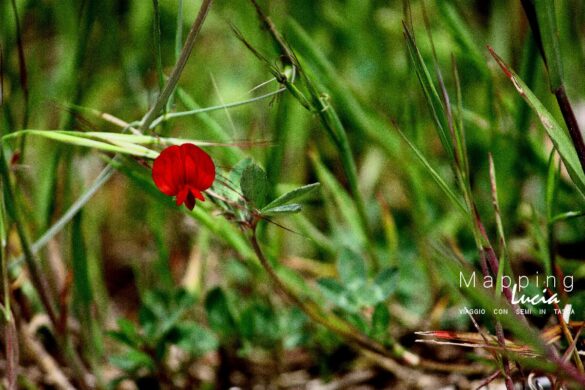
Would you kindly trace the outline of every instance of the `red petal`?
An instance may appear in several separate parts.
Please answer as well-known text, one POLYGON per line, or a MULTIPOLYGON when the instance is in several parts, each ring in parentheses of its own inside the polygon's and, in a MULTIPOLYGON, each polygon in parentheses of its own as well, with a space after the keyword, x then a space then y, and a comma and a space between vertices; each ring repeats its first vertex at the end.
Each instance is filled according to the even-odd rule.
POLYGON ((189 189, 186 187, 185 187, 181 189, 177 195, 176 200, 177 207, 184 203, 189 194, 189 189))
POLYGON ((192 187, 191 192, 195 198, 199 199, 201 201, 205 201, 205 199, 203 195, 200 190, 194 189, 192 187))
POLYGON ((177 146, 172 146, 163 150, 158 157, 154 160, 152 172, 153 180, 160 191, 170 196, 176 195, 180 190, 184 181, 184 172, 182 168, 181 149, 177 146))
POLYGON ((190 143, 182 144, 181 146, 184 158, 185 180, 187 184, 201 191, 208 189, 212 185, 215 178, 215 166, 209 155, 204 151, 195 145, 190 143))

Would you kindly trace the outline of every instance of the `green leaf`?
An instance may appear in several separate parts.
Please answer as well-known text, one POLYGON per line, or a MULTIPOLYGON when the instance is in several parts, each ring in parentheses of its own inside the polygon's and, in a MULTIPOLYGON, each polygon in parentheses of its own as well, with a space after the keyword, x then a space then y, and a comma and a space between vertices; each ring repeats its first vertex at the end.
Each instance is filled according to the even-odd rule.
POLYGON ((379 303, 385 300, 382 292, 380 288, 374 284, 358 283, 352 290, 352 297, 357 303, 361 308, 368 307, 373 307, 379 303))
POLYGON ((202 356, 209 352, 216 350, 219 346, 219 342, 216 336, 210 331, 197 323, 188 321, 178 325, 176 329, 177 335, 177 346, 196 357, 202 356))
POLYGON ((386 304, 381 302, 382 303, 377 304, 375 308, 372 316, 371 325, 371 336, 377 339, 382 339, 387 335, 390 318, 390 314, 386 304))
POLYGON ((207 294, 205 301, 205 308, 207 312, 208 321, 211 328, 223 337, 228 338, 232 337, 236 332, 236 321, 229 306, 226 295, 221 288, 216 287, 207 294))
POLYGON ((440 175, 433 167, 423 154, 406 136, 401 130, 397 128, 398 131, 404 140, 412 150, 427 170, 433 179, 445 193, 453 203, 459 207, 465 214, 469 214, 467 208, 462 201, 460 196, 456 194, 440 175))
POLYGON ((509 78, 517 91, 537 114, 542 124, 560 155, 567 170, 571 178, 583 196, 585 196, 585 174, 580 164, 578 156, 573 144, 568 134, 558 123, 539 100, 528 87, 506 64, 491 48, 489 48, 492 55, 508 78, 509 78))
POLYGON ((100 150, 107 152, 126 154, 147 158, 156 158, 158 153, 142 146, 127 142, 120 141, 115 144, 93 140, 85 134, 80 132, 59 130, 38 130, 28 129, 11 133, 1 138, 5 140, 19 137, 25 135, 31 135, 43 137, 64 143, 77 146, 87 147, 100 150))
POLYGON ((313 184, 306 185, 295 189, 280 196, 272 201, 262 209, 262 211, 270 209, 287 204, 292 201, 304 196, 308 194, 319 187, 321 183, 311 183, 313 184))
POLYGON ((155 365, 151 358, 146 353, 133 349, 124 354, 113 356, 109 358, 111 364, 126 372, 134 372, 142 368, 146 368, 150 370, 154 370, 155 365))
POLYGON ((436 125, 438 134, 445 150, 448 154, 452 162, 454 159, 453 141, 450 132, 444 106, 435 87, 434 82, 425 64, 421 54, 418 49, 412 32, 404 24, 404 31, 408 50, 417 75, 425 96, 427 104, 431 112, 436 125))
POLYGON ((135 324, 128 320, 123 318, 119 318, 117 322, 119 329, 114 331, 108 332, 108 335, 112 338, 128 346, 133 347, 138 347, 141 342, 140 337, 135 327, 135 324))
POLYGON ((346 292, 344 288, 337 280, 329 278, 322 278, 317 281, 318 288, 325 298, 329 300, 337 306, 342 307, 346 306, 348 302, 347 296, 346 292))
POLYGON ((277 316, 269 305, 255 303, 248 307, 242 314, 240 324, 241 335, 254 344, 266 348, 272 348, 279 339, 279 330, 277 316))
POLYGON ((339 277, 343 285, 344 285, 349 289, 356 289, 365 284, 367 277, 366 265, 362 257, 347 248, 343 248, 337 261, 337 269, 339 277))
POLYGON ((268 191, 268 183, 265 171, 256 163, 252 163, 243 170, 240 185, 243 195, 249 200, 253 202, 256 207, 261 207, 264 205, 268 191))
POLYGON ((279 329, 283 339, 282 343, 285 350, 290 350, 305 345, 309 337, 305 330, 308 320, 305 314, 300 309, 296 308, 293 308, 284 315, 279 315, 277 319, 279 323, 279 329))
POLYGON ((362 314, 358 312, 352 312, 350 313, 344 313, 344 316, 348 322, 354 326, 360 333, 367 334, 368 329, 368 325, 362 314))
POLYGON ((301 205, 294 203, 293 204, 289 204, 270 208, 266 208, 262 209, 261 214, 265 216, 275 216, 280 215, 297 213, 301 211, 302 209, 301 205))
POLYGON ((248 157, 239 161, 231 170, 229 174, 229 180, 231 185, 236 186, 241 180, 243 172, 246 168, 252 164, 253 164, 253 160, 249 157, 248 157))
POLYGON ((397 268, 389 267, 384 269, 378 274, 374 280, 374 285, 378 287, 382 295, 382 300, 387 299, 396 289, 398 285, 398 273, 396 269, 397 268))

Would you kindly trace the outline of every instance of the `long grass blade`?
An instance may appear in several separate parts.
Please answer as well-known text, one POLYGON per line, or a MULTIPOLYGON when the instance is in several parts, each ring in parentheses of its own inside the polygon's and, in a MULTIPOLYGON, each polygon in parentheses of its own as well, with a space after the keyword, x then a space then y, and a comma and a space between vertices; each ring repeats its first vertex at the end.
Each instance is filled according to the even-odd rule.
POLYGON ((490 47, 490 52, 505 74, 511 81, 517 91, 532 108, 538 116, 541 123, 549 136, 562 159, 565 166, 574 183, 582 195, 585 196, 585 174, 580 164, 579 158, 570 138, 540 101, 534 94, 517 75, 506 64, 490 47))

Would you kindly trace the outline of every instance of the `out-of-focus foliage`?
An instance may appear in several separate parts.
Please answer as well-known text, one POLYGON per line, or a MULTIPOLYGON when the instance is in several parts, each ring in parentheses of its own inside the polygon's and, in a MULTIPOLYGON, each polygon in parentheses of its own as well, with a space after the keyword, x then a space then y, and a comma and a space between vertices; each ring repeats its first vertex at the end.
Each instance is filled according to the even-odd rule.
MULTIPOLYGON (((18 208, 33 244, 53 226, 59 232, 37 252, 40 266, 71 328, 80 359, 101 386, 129 380, 139 385, 246 387, 288 380, 285 374, 301 370, 326 382, 364 365, 342 336, 317 323, 282 295, 260 264, 243 223, 258 217, 257 237, 278 277, 304 301, 316 302, 389 350, 396 340, 420 356, 469 363, 462 350, 425 346, 413 343, 413 331, 432 329, 476 330, 459 310, 467 301, 458 293, 459 280, 436 264, 460 256, 479 269, 479 256, 470 221, 452 200, 461 194, 449 151, 435 129, 447 119, 433 116, 416 73, 424 63, 429 71, 427 82, 437 87, 437 107, 442 104, 431 43, 425 32, 422 1, 411 1, 409 10, 421 63, 413 62, 404 37, 405 12, 402 2, 351 0, 259 2, 301 64, 294 83, 317 111, 307 110, 289 90, 238 106, 164 120, 148 132, 149 142, 135 135, 108 137, 74 133, 128 131, 79 106, 106 113, 135 125, 151 107, 178 58, 181 45, 199 9, 200 1, 58 1, 18 0, 0 2, 1 93, 0 128, 18 208), (218 167, 214 201, 198 202, 193 214, 177 207, 150 181, 150 161, 166 138, 217 142, 224 146, 204 146, 218 167), (93 182, 108 161, 116 171, 69 224, 57 222, 93 182), (427 162, 426 168, 396 131, 395 122, 427 162), (357 195, 350 169, 355 163, 357 195), (113 154, 122 151, 126 154, 110 161, 113 154), (177 43, 177 20, 182 38, 177 43), (25 62, 19 56, 20 38, 25 62), (46 135, 37 131, 60 130, 46 135)), ((511 270, 531 277, 559 271, 574 276, 575 289, 560 298, 572 306, 579 321, 585 311, 584 202, 569 174, 548 161, 554 146, 534 111, 527 105, 485 48, 489 44, 516 72, 563 131, 565 122, 549 89, 549 78, 519 1, 425 1, 437 65, 465 133, 470 189, 491 242, 501 250, 492 200, 488 154, 493 156, 500 210, 511 270)), ((181 112, 245 101, 281 88, 268 67, 241 42, 230 24, 277 69, 291 69, 249 2, 215 1, 167 111, 181 112)), ((556 15, 565 86, 581 127, 585 129, 585 37, 583 31, 585 4, 569 0, 556 3, 556 15)), ((22 307, 18 319, 25 325, 42 312, 39 295, 24 276, 21 245, 12 222, 8 227, 7 257, 15 304, 22 307)), ((530 318, 537 329, 554 323, 555 316, 550 312, 530 318)), ((401 386, 395 376, 381 373, 371 386, 401 386)), ((21 385, 43 381, 27 378, 31 364, 25 358, 19 379, 21 385)), ((47 333, 44 346, 51 355, 57 338, 40 328, 35 337, 47 333)), ((483 326, 494 330, 494 320, 485 316, 483 326)), ((449 383, 446 374, 436 380, 449 383)))

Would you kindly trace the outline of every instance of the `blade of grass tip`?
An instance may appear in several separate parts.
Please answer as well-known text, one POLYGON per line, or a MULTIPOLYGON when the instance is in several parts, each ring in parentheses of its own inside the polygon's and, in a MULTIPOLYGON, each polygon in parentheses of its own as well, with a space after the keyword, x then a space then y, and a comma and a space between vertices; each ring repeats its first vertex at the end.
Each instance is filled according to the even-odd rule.
POLYGON ((459 184, 463 192, 466 192, 470 186, 465 175, 461 154, 464 148, 462 145, 463 140, 453 116, 452 108, 449 95, 438 63, 434 41, 432 36, 430 24, 427 12, 423 1, 423 19, 430 44, 431 44, 433 63, 441 94, 444 111, 447 121, 448 128, 450 133, 450 139, 454 149, 452 154, 453 158, 452 164, 455 172, 458 178, 459 184))
POLYGON ((272 78, 257 85, 248 91, 246 92, 249 94, 250 94, 256 91, 273 82, 277 81, 278 80, 274 77, 272 77, 272 78))
POLYGON ((437 128, 437 132, 443 146, 449 157, 450 161, 454 161, 454 151, 453 144, 448 132, 448 125, 444 107, 432 79, 414 39, 414 34, 403 24, 406 43, 411 60, 414 65, 416 73, 424 93, 427 104, 430 110, 437 128))
POLYGON ((139 157, 150 158, 156 158, 159 154, 149 149, 138 145, 126 143, 119 143, 123 146, 119 146, 104 142, 93 140, 83 136, 83 133, 62 131, 28 130, 23 130, 8 134, 1 138, 3 141, 29 134, 46 138, 72 145, 87 147, 109 152, 134 155, 139 157))
POLYGON ((585 171, 585 143, 577 121, 563 84, 563 66, 558 37, 558 32, 556 20, 555 4, 554 1, 542 0, 534 0, 533 2, 525 1, 522 2, 524 9, 533 31, 540 44, 541 52, 548 72, 550 89, 555 96, 579 159, 583 171, 585 171))
POLYGON ((569 220, 569 219, 581 217, 585 216, 585 210, 581 211, 571 211, 559 214, 555 216, 551 219, 551 223, 555 223, 561 221, 569 220))
POLYGON ((154 105, 145 115, 141 122, 140 128, 141 132, 145 132, 149 127, 152 122, 165 106, 169 98, 174 90, 185 67, 195 43, 196 38, 199 33, 214 0, 203 0, 197 16, 190 30, 178 61, 176 63, 170 75, 168 80, 154 105))
POLYGON ((562 159, 565 166, 570 176, 580 193, 585 197, 585 172, 580 164, 580 160, 571 139, 555 120, 529 88, 524 83, 506 64, 495 52, 490 46, 488 49, 505 74, 511 81, 518 92, 536 113, 562 159))
POLYGON ((431 176, 448 197, 464 214, 469 215, 469 211, 463 202, 460 197, 455 194, 450 187, 433 167, 430 163, 422 153, 408 138, 402 131, 399 126, 395 124, 395 128, 399 133, 402 138, 407 144, 430 174, 431 176))
POLYGON ((142 135, 134 126, 140 124, 137 122, 133 122, 129 123, 115 116, 105 112, 100 111, 95 109, 73 104, 65 104, 64 106, 71 111, 87 113, 97 117, 116 126, 120 127, 123 131, 127 130, 136 135, 142 135))
POLYGON ((29 109, 29 90, 28 77, 25 54, 24 53, 24 44, 22 38, 21 28, 20 23, 17 6, 15 0, 11 0, 11 2, 15 20, 16 36, 18 52, 19 75, 20 79, 20 84, 23 91, 24 101, 24 111, 22 128, 26 128, 28 123, 29 109))

